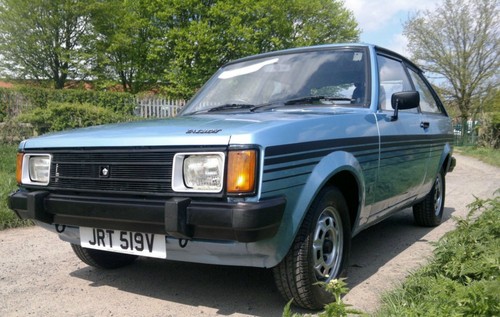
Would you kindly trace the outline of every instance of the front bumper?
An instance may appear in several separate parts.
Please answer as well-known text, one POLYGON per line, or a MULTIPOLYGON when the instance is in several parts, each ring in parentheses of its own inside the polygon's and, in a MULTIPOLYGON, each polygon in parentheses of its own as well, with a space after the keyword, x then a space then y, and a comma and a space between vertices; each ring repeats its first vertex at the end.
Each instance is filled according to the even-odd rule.
POLYGON ((165 200, 95 197, 62 195, 41 191, 30 192, 19 190, 8 197, 9 208, 15 211, 18 216, 23 219, 31 219, 50 224, 68 225, 164 234, 173 237, 185 239, 196 239, 225 240, 243 242, 254 242, 274 237, 281 223, 286 203, 285 197, 278 197, 257 202, 217 202, 195 201, 188 198, 170 198, 165 200))

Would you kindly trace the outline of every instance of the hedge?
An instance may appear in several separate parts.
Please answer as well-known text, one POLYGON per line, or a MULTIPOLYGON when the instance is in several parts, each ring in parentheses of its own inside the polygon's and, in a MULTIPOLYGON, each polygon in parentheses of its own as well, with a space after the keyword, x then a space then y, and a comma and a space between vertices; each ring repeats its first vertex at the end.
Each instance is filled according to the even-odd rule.
POLYGON ((37 134, 91 126, 128 121, 137 120, 138 118, 130 114, 116 112, 111 109, 98 106, 87 103, 69 103, 49 102, 45 108, 37 108, 26 112, 16 117, 14 121, 28 123, 32 125, 37 134))
POLYGON ((63 103, 88 104, 109 109, 117 113, 124 114, 132 114, 136 105, 135 98, 132 94, 119 92, 109 92, 78 90, 57 90, 22 86, 17 88, 0 88, 0 122, 6 120, 6 118, 14 117, 28 109, 47 108, 49 103, 63 103))

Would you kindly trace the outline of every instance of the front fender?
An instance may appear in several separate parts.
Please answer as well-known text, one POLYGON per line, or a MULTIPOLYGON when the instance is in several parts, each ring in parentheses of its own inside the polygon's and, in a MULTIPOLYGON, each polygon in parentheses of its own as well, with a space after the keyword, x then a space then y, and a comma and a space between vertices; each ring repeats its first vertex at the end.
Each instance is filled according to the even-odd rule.
MULTIPOLYGON (((280 262, 286 254, 291 246, 299 230, 305 216, 321 189, 328 185, 335 176, 342 172, 350 173, 356 180, 358 188, 359 197, 358 198, 359 206, 363 206, 365 198, 365 182, 360 163, 351 153, 340 151, 331 153, 323 158, 313 169, 305 184, 295 199, 287 199, 295 202, 287 209, 283 218, 284 223, 276 238, 279 242, 276 263, 280 262)), ((356 211, 356 219, 359 215, 359 207, 356 211)))

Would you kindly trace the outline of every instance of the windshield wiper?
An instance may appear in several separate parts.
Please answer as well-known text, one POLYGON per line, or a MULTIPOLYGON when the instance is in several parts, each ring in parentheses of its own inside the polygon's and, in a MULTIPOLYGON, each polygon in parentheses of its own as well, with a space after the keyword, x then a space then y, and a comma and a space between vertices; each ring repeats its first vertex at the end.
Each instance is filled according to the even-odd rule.
POLYGON ((303 104, 311 103, 324 100, 327 101, 347 101, 351 102, 351 98, 340 97, 320 96, 305 96, 299 98, 291 99, 284 101, 285 106, 286 105, 303 104))
POLYGON ((282 103, 284 102, 272 102, 270 103, 266 103, 257 105, 245 104, 227 104, 219 106, 207 110, 204 112, 212 112, 235 109, 249 109, 250 112, 254 112, 261 109, 270 107, 274 108, 284 104, 282 103))
POLYGON ((254 106, 255 105, 247 104, 228 103, 211 108, 207 109, 203 109, 191 112, 184 114, 185 115, 191 115, 205 113, 213 112, 236 109, 250 109, 250 112, 254 106))
POLYGON ((206 110, 206 112, 213 112, 226 110, 237 109, 251 109, 255 107, 255 105, 249 104, 243 104, 231 103, 227 103, 229 104, 225 104, 206 110))

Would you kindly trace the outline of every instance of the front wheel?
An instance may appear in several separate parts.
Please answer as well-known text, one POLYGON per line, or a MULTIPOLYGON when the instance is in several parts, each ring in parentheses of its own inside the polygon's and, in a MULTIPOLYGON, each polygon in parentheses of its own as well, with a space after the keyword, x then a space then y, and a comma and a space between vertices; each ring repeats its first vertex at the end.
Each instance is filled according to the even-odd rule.
POLYGON ((113 269, 122 267, 130 264, 136 260, 138 256, 111 252, 98 250, 86 248, 84 248, 79 245, 71 244, 72 249, 79 259, 88 265, 98 268, 107 269, 113 269))
POLYGON ((333 296, 324 289, 318 282, 327 283, 331 280, 345 274, 348 262, 351 238, 351 230, 347 205, 341 192, 336 187, 330 187, 322 190, 306 215, 301 227, 288 253, 279 265, 273 268, 273 275, 278 289, 286 301, 293 299, 295 305, 310 309, 320 309, 330 302, 334 300, 333 296))
POLYGON ((413 206, 413 211, 414 219, 417 224, 421 226, 425 226, 429 227, 438 226, 441 222, 443 214, 444 209, 445 193, 445 174, 442 168, 437 175, 433 186, 431 190, 422 201, 418 203, 413 206))

